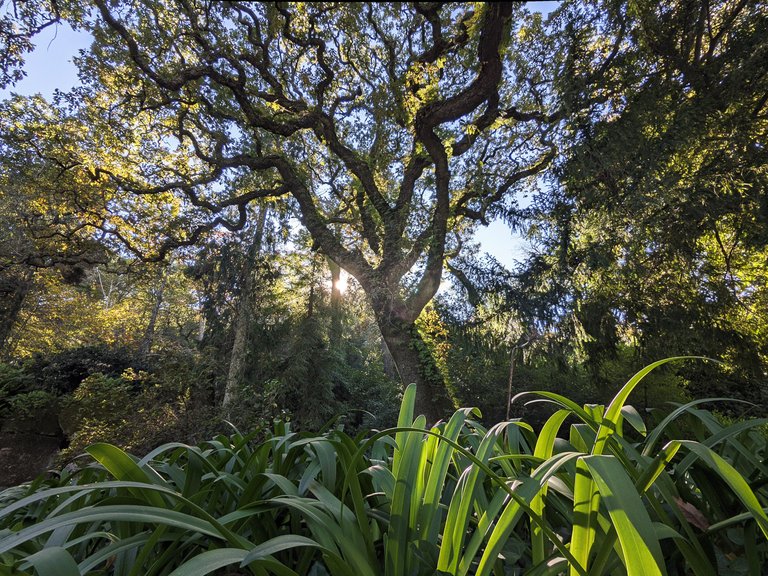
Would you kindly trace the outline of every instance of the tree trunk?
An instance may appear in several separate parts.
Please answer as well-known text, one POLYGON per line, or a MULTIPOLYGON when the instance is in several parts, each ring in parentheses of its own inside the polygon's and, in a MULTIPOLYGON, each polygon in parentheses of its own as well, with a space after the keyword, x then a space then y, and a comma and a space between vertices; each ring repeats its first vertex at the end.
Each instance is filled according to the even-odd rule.
POLYGON ((428 424, 433 424, 449 415, 452 408, 452 403, 449 398, 444 380, 426 344, 414 324, 408 325, 398 325, 381 319, 379 323, 384 341, 391 355, 400 378, 404 386, 414 383, 417 385, 416 402, 416 414, 424 414, 427 418, 428 424))
POLYGON ((164 299, 164 292, 172 263, 170 260, 167 266, 163 269, 159 287, 154 293, 155 299, 150 315, 150 319, 141 342, 139 349, 139 357, 143 359, 147 359, 150 353, 154 338, 156 324, 164 299))
POLYGON ((3 284, 0 288, 0 292, 3 296, 0 305, 0 352, 4 352, 5 347, 10 338, 11 332, 22 309, 25 300, 31 289, 33 272, 27 272, 20 278, 13 277, 9 279, 4 278, 0 278, 0 282, 3 284))
POLYGON ((201 312, 199 321, 198 325, 197 338, 197 343, 202 343, 205 337, 206 323, 206 317, 203 311, 201 305, 201 312))
POLYGON ((392 380, 396 380, 399 376, 392 356, 389 350, 386 341, 382 336, 381 343, 381 350, 383 363, 383 367, 385 375, 392 380))
POLYGON ((506 420, 510 420, 511 409, 511 405, 513 394, 514 377, 518 352, 530 344, 533 339, 532 332, 528 332, 530 334, 521 336, 518 340, 516 344, 513 345, 510 354, 510 365, 508 377, 508 385, 506 407, 506 420))
POLYGON ((331 290, 330 307, 331 321, 329 333, 329 338, 331 349, 338 349, 341 341, 342 333, 342 295, 340 287, 341 275, 341 267, 328 257, 327 262, 331 272, 331 290))
POLYGON ((254 306, 252 302, 254 285, 253 276, 255 262, 261 252, 263 240, 263 235, 268 209, 263 204, 260 208, 252 242, 248 252, 242 275, 242 287, 235 324, 234 340, 230 360, 228 373, 222 403, 225 407, 229 405, 235 397, 245 371, 247 354, 247 333, 252 320, 254 306))
POLYGON ((314 317, 315 297, 315 287, 317 272, 317 255, 313 252, 311 256, 311 261, 309 285, 310 288, 308 297, 307 308, 307 319, 314 317))
POLYGON ((506 407, 506 420, 510 419, 512 397, 514 376, 518 346, 514 345, 510 354, 510 365, 508 377, 508 385, 506 407))

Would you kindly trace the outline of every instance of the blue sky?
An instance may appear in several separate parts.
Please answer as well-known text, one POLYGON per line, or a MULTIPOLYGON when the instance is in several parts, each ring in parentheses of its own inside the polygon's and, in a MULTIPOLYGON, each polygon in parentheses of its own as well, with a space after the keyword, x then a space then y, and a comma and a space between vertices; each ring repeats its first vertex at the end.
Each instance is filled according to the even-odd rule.
MULTIPOLYGON (((35 40, 36 48, 31 54, 27 55, 25 67, 26 77, 10 89, 0 90, 0 98, 7 98, 11 92, 26 95, 39 93, 48 99, 52 97, 55 89, 66 91, 78 84, 77 69, 72 59, 82 50, 90 45, 90 37, 87 33, 73 31, 67 24, 57 26, 45 29, 35 40)), ((482 251, 487 252, 508 268, 513 268, 516 261, 521 261, 525 258, 526 242, 521 236, 512 232, 502 221, 493 221, 486 227, 481 226, 474 238, 480 243, 482 251)), ((529 8, 540 11, 545 14, 554 9, 558 3, 554 1, 528 2, 529 8)))
POLYGON ((11 92, 27 95, 39 93, 48 99, 51 98, 55 89, 66 91, 78 84, 77 69, 72 60, 79 50, 89 47, 91 40, 89 35, 82 32, 75 32, 66 24, 44 29, 34 40, 36 47, 34 51, 25 57, 25 65, 26 77, 12 87, 0 91, 0 97, 7 98, 11 92))

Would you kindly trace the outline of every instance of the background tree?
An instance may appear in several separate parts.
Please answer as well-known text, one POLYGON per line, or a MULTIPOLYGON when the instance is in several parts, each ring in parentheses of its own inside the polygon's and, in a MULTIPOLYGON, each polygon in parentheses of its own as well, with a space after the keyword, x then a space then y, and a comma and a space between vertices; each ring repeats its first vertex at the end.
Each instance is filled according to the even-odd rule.
POLYGON ((259 297, 255 279, 258 263, 264 243, 265 229, 269 208, 266 204, 259 207, 255 225, 251 231, 252 237, 247 244, 246 256, 241 275, 241 290, 235 322, 233 343, 231 352, 226 385, 222 402, 225 406, 231 403, 235 396, 238 388, 241 384, 245 363, 245 357, 247 352, 246 341, 249 326, 254 320, 253 311, 257 303, 253 301, 259 297))
MULTIPOLYGON (((37 281, 39 271, 52 270, 66 282, 76 285, 95 264, 107 262, 107 251, 83 217, 85 212, 96 222, 102 215, 102 187, 95 186, 85 171, 72 169, 80 165, 77 145, 83 125, 40 97, 24 98, 16 96, 0 104, 0 284, 3 295, 0 311, 0 347, 5 345, 30 293, 41 283, 37 281)), ((50 283, 50 277, 41 284, 50 283)))
MULTIPOLYGON (((640 353, 636 363, 673 354, 704 354, 726 362, 719 370, 686 374, 695 384, 691 392, 716 396, 741 394, 759 400, 757 383, 764 382, 768 360, 765 333, 768 221, 766 186, 768 156, 762 143, 768 135, 768 66, 768 13, 761 2, 719 2, 671 3, 662 7, 653 2, 605 4, 613 27, 628 31, 619 51, 609 84, 600 87, 606 103, 590 117, 570 117, 567 150, 548 188, 539 195, 537 235, 543 240, 541 256, 530 262, 528 287, 549 285, 552 301, 571 311, 586 335, 585 348, 595 378, 604 381, 613 375, 602 373, 600 367, 617 358, 622 346, 631 345, 640 353)), ((560 89, 565 99, 584 91, 584 87, 563 78, 560 89)), ((564 7, 561 17, 578 8, 578 3, 564 7)))

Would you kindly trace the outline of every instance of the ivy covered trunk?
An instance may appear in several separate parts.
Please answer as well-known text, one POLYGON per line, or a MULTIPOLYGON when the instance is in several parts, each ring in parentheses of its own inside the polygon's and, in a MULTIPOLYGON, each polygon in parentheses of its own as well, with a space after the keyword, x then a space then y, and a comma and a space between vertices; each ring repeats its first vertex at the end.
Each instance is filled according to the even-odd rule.
POLYGON ((396 319, 390 314, 379 313, 380 308, 376 308, 376 317, 383 339, 395 365, 397 373, 404 387, 412 383, 417 384, 416 412, 426 416, 429 424, 433 424, 451 412, 452 406, 447 390, 446 384, 428 347, 414 322, 409 322, 396 319))
POLYGON ((255 304, 252 300, 255 287, 254 274, 255 263, 261 252, 262 248, 265 224, 268 210, 267 206, 261 206, 251 244, 248 251, 242 274, 242 286, 237 313, 233 345, 230 357, 228 374, 222 402, 224 406, 230 405, 235 398, 245 370, 247 355, 247 332, 253 317, 253 311, 255 304))

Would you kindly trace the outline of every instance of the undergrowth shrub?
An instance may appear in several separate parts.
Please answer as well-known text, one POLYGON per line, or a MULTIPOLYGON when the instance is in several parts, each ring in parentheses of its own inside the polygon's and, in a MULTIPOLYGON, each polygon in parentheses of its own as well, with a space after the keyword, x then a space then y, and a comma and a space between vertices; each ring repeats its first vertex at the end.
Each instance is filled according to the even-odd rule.
POLYGON ((127 369, 137 365, 137 361, 129 350, 100 345, 83 347, 67 350, 47 356, 37 355, 26 365, 26 370, 33 375, 37 387, 51 392, 57 395, 62 395, 74 392, 83 381, 90 375, 99 373, 114 377, 117 377, 127 369))
POLYGON ((19 393, 12 396, 7 400, 7 417, 22 420, 34 419, 53 410, 55 415, 55 407, 57 403, 57 397, 49 392, 41 390, 31 390, 33 391, 19 393))
POLYGON ((59 414, 59 420, 63 430, 69 439, 69 447, 59 455, 59 461, 63 463, 84 451, 87 446, 96 442, 109 442, 125 450, 143 453, 172 440, 184 439, 193 442, 212 435, 223 426, 219 409, 190 404, 186 395, 153 375, 128 369, 118 377, 111 377, 100 374, 94 374, 86 378, 74 393, 63 398, 59 414))

